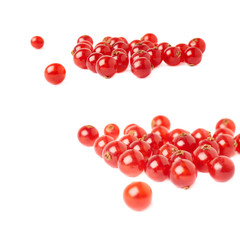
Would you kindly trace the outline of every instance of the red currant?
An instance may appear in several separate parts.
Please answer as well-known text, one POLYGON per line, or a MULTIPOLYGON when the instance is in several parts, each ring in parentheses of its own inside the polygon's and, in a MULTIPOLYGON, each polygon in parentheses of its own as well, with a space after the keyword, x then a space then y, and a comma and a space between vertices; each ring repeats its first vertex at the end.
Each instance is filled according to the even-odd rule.
POLYGON ((123 195, 124 200, 127 206, 134 210, 139 211, 141 211, 145 209, 151 204, 152 198, 152 191, 150 187, 150 186, 143 182, 134 182, 130 184, 125 188, 123 195))
POLYGON ((230 158, 224 156, 221 156, 217 157, 209 163, 209 167, 208 165, 210 176, 215 180, 219 182, 225 182, 229 180, 233 177, 235 171, 235 167, 234 164, 230 158))
POLYGON ((128 131, 128 127, 129 128, 133 126, 138 126, 135 124, 130 124, 126 126, 124 130, 124 135, 126 135, 128 131))
POLYGON ((149 41, 153 43, 157 44, 158 40, 156 36, 157 35, 155 35, 151 33, 148 33, 144 35, 141 39, 143 41, 149 41))
POLYGON ((95 48, 100 45, 104 45, 110 48, 110 50, 112 50, 112 46, 108 43, 103 41, 104 42, 98 42, 100 43, 96 44, 95 48))
POLYGON ((161 136, 162 140, 165 142, 167 142, 169 138, 169 132, 167 128, 163 126, 156 126, 158 127, 154 127, 152 130, 152 133, 155 133, 161 136))
POLYGON ((129 147, 131 143, 137 140, 138 140, 135 136, 131 135, 124 135, 123 137, 118 140, 122 142, 128 147, 126 148, 130 149, 130 147, 129 147))
POLYGON ((203 54, 206 48, 206 45, 203 39, 199 38, 195 38, 191 40, 188 45, 191 47, 196 47, 200 49, 203 54))
POLYGON ((115 59, 113 57, 109 56, 103 56, 99 58, 96 64, 96 69, 97 73, 106 78, 111 78, 117 71, 117 63, 115 59))
POLYGON ((143 136, 142 140, 143 140, 149 144, 151 148, 152 152, 154 155, 157 154, 160 148, 164 143, 161 136, 159 134, 155 133, 150 133, 148 134, 144 136, 143 136))
POLYGON ((78 132, 78 139, 80 142, 82 144, 89 147, 93 146, 96 140, 99 136, 98 130, 94 127, 90 125, 86 125, 86 126, 81 127, 78 132))
POLYGON ((108 46, 104 45, 99 45, 95 47, 93 51, 94 52, 100 53, 104 55, 110 55, 111 54, 111 50, 108 46))
POLYGON ((129 50, 131 51, 134 46, 139 43, 141 43, 141 41, 139 40, 133 40, 129 45, 129 50))
POLYGON ((131 66, 133 62, 139 58, 147 58, 150 62, 151 58, 150 54, 143 50, 139 50, 139 51, 135 53, 131 56, 130 60, 131 66))
POLYGON ((170 143, 173 143, 174 138, 175 138, 181 134, 182 133, 190 134, 189 133, 189 132, 183 129, 175 129, 171 131, 171 133, 170 131, 168 135, 169 139, 168 139, 170 143))
POLYGON ((142 58, 142 57, 137 59, 132 63, 131 68, 131 70, 133 74, 139 78, 144 78, 148 76, 151 72, 152 71, 152 67, 151 62, 146 58, 142 58))
POLYGON ((108 124, 104 129, 104 134, 113 137, 111 138, 117 139, 119 135, 120 131, 118 126, 115 124, 108 124))
POLYGON ((110 42, 111 37, 109 36, 105 37, 104 37, 102 41, 104 42, 108 42, 106 43, 110 42))
POLYGON ((195 47, 190 47, 184 52, 183 56, 184 54, 184 61, 191 66, 193 66, 197 65, 201 62, 202 58, 202 54, 201 50, 195 47))
POLYGON ((117 51, 116 51, 112 53, 112 57, 116 60, 117 64, 117 73, 119 73, 124 72, 127 68, 129 63, 129 59, 127 55, 125 53, 117 51))
POLYGON ((129 48, 128 44, 125 43, 121 41, 114 43, 112 47, 114 48, 112 49, 118 49, 119 48, 123 49, 128 53, 129 52, 129 48))
POLYGON ((216 125, 216 129, 222 128, 226 128, 229 129, 234 133, 236 129, 235 123, 233 122, 234 121, 228 118, 223 118, 225 119, 222 119, 219 121, 218 122, 216 125))
POLYGON ((163 42, 157 45, 157 46, 160 51, 162 51, 162 54, 165 50, 166 49, 170 47, 172 46, 170 44, 166 42, 163 42))
POLYGON ((197 144, 201 141, 208 138, 209 137, 211 137, 211 133, 208 131, 204 129, 200 128, 196 129, 195 131, 193 131, 191 135, 195 138, 197 144))
POLYGON ((120 37, 121 41, 127 44, 128 44, 128 42, 126 38, 122 37, 120 37))
POLYGON ((236 150, 239 154, 240 152, 240 134, 239 134, 235 137, 236 144, 237 144, 236 150))
POLYGON ((180 64, 181 60, 181 50, 177 47, 170 47, 166 49, 165 50, 163 53, 163 59, 165 62, 167 64, 171 66, 175 66, 179 64, 180 64))
POLYGON ((128 126, 126 129, 125 133, 123 134, 127 134, 132 135, 138 138, 138 139, 144 137, 142 136, 147 135, 146 131, 144 129, 139 126, 135 124, 131 125, 133 126, 128 126))
POLYGON ((156 47, 152 48, 151 48, 147 50, 147 53, 149 53, 151 57, 151 59, 150 60, 154 68, 155 67, 156 67, 160 65, 162 61, 162 54, 161 50, 160 50, 156 47))
POLYGON ((196 149, 197 145, 195 138, 190 134, 182 133, 180 135, 175 138, 174 137, 173 144, 178 147, 179 150, 183 150, 187 151, 191 153, 196 149))
POLYGON ((237 144, 233 137, 227 134, 221 134, 216 138, 216 142, 218 143, 220 151, 220 155, 225 155, 223 156, 232 157, 235 153, 235 149, 236 151, 237 144))
POLYGON ((31 41, 31 45, 35 48, 37 49, 41 49, 43 47, 44 43, 44 39, 42 37, 38 36, 33 36, 35 37, 32 37, 31 41))
POLYGON ((162 155, 169 159, 172 155, 174 152, 178 151, 178 148, 175 146, 169 143, 164 144, 159 150, 159 153, 157 154, 162 155))
POLYGON ((152 154, 151 146, 146 142, 142 140, 137 140, 133 142, 129 145, 130 149, 134 149, 140 152, 141 152, 144 157, 145 160, 147 160, 152 154))
POLYGON ((96 63, 98 59, 102 56, 104 56, 100 53, 93 53, 89 55, 86 62, 86 65, 88 69, 95 73, 97 73, 96 70, 96 63))
POLYGON ((169 131, 170 127, 170 121, 167 117, 162 115, 157 115, 159 116, 154 117, 151 123, 151 127, 154 128, 160 126, 162 126, 168 129, 169 131))
POLYGON ((74 48, 72 52, 71 52, 73 56, 77 51, 78 51, 83 48, 87 48, 92 52, 93 51, 93 47, 89 44, 88 43, 84 43, 80 42, 82 43, 77 44, 74 48))
POLYGON ((149 46, 145 45, 147 44, 137 43, 131 50, 131 55, 132 55, 137 52, 141 50, 146 51, 149 49, 149 46))
POLYGON ((112 137, 108 136, 102 136, 98 138, 97 138, 95 142, 94 143, 94 149, 97 155, 99 155, 102 159, 102 152, 105 146, 110 142, 114 140, 112 137))
POLYGON ((149 41, 141 41, 142 44, 146 44, 146 45, 150 47, 148 48, 154 48, 155 46, 155 44, 149 41))
POLYGON ((66 71, 64 67, 60 64, 58 63, 54 63, 47 66, 44 72, 45 77, 48 82, 55 85, 59 84, 65 79, 66 71))
POLYGON ((111 38, 108 42, 112 47, 116 42, 123 41, 121 38, 118 37, 115 37, 111 38))
POLYGON ((199 143, 199 146, 202 146, 206 144, 209 145, 214 148, 217 152, 219 155, 219 151, 220 152, 218 143, 216 142, 214 138, 210 137, 206 138, 208 139, 201 140, 199 143))
POLYGON ((227 134, 231 136, 234 136, 234 132, 231 130, 227 128, 218 128, 215 132, 213 136, 213 138, 217 138, 219 135, 223 134, 227 134))
POLYGON ((75 65, 76 65, 82 69, 87 69, 87 64, 86 66, 87 59, 91 53, 91 50, 87 48, 83 48, 81 49, 74 54, 73 58, 75 65))
POLYGON ((191 161, 193 161, 192 154, 186 151, 182 150, 177 150, 179 151, 174 152, 169 159, 170 164, 171 164, 176 161, 180 159, 185 159, 191 161))
POLYGON ((181 51, 182 52, 181 57, 181 61, 184 62, 184 52, 190 47, 186 44, 182 43, 179 44, 175 46, 178 47, 181 51))
POLYGON ((118 49, 114 49, 111 54, 112 55, 113 55, 118 52, 121 52, 127 55, 128 57, 128 53, 123 49, 117 48, 118 49))
POLYGON ((93 40, 90 36, 86 35, 81 36, 79 37, 77 42, 79 43, 83 41, 87 41, 91 43, 92 44, 93 44, 93 40))

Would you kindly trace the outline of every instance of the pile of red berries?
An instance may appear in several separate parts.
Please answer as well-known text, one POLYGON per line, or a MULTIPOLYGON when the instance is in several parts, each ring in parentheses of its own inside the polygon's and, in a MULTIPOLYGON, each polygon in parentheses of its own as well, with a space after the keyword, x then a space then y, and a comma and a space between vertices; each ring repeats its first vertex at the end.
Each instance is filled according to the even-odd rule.
MULTIPOLYGON (((78 133, 78 138, 81 143, 86 146, 93 146, 96 153, 110 166, 114 168, 118 168, 124 174, 130 177, 135 177, 139 175, 144 171, 148 177, 155 181, 161 182, 168 179, 177 187, 187 189, 193 185, 197 177, 197 172, 209 173, 212 178, 219 182, 225 182, 232 178, 235 171, 234 162, 230 159, 236 152, 240 153, 240 134, 234 137, 236 128, 234 122, 229 118, 221 119, 217 124, 213 137, 210 132, 200 127, 191 133, 185 130, 180 128, 169 131, 170 127, 170 122, 167 117, 160 115, 153 118, 151 125, 152 129, 151 133, 147 133, 144 129, 136 124, 130 124, 124 130, 124 135, 119 139, 120 128, 115 124, 108 124, 104 130, 104 135, 99 137, 99 131, 94 127, 89 125, 81 127, 78 133)), ((124 192, 124 198, 128 206, 136 210, 141 210, 146 208, 151 202, 151 189, 146 183, 136 182, 128 186, 124 192)))
POLYGON ((140 78, 145 78, 150 74, 153 68, 155 68, 161 64, 162 60, 167 64, 171 66, 179 65, 181 62, 185 62, 191 66, 199 64, 202 58, 202 54, 205 50, 206 46, 205 42, 200 38, 195 38, 190 41, 189 44, 179 44, 174 47, 166 42, 158 43, 157 37, 151 33, 147 33, 139 40, 134 40, 130 43, 123 37, 106 37, 100 42, 93 47, 93 39, 87 35, 80 36, 72 52, 74 63, 79 67, 83 69, 88 69, 95 73, 97 73, 106 78, 111 78, 116 73, 120 73, 126 70, 129 64, 129 53, 130 55, 130 63, 133 74, 140 78))

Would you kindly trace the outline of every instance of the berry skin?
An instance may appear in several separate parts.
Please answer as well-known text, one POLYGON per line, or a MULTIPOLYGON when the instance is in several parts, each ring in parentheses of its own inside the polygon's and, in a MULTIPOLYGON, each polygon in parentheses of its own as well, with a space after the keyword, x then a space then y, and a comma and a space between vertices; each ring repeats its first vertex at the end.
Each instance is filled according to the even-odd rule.
POLYGON ((119 42, 114 43, 112 47, 114 49, 118 49, 119 48, 123 49, 128 53, 129 52, 129 48, 128 44, 124 43, 123 41, 119 41, 119 42))
POLYGON ((132 143, 131 143, 129 147, 131 148, 129 149, 134 149, 142 153, 143 156, 145 160, 148 160, 152 154, 151 146, 146 142, 142 140, 137 140, 132 143))
POLYGON ((93 40, 90 36, 86 35, 81 36, 79 37, 77 42, 79 43, 85 41, 87 41, 91 43, 91 46, 93 44, 93 40))
POLYGON ((98 130, 94 127, 90 125, 86 125, 82 127, 81 127, 78 132, 78 139, 80 143, 84 145, 89 147, 93 146, 96 140, 99 136, 98 130))
POLYGON ((164 144, 159 150, 159 153, 157 154, 162 155, 168 159, 170 159, 170 158, 173 154, 174 153, 178 151, 178 148, 175 146, 169 143, 164 144))
POLYGON ((197 144, 199 144, 199 142, 203 140, 209 138, 207 137, 211 137, 211 133, 208 131, 204 129, 200 128, 196 129, 195 131, 193 131, 191 135, 195 138, 197 144))
POLYGON ((137 140, 138 140, 135 136, 131 135, 124 135, 123 137, 118 140, 122 142, 128 147, 126 148, 130 149, 130 147, 129 147, 131 143, 137 140))
POLYGON ((169 163, 171 164, 176 161, 180 159, 185 159, 191 161, 193 161, 192 154, 186 151, 182 150, 177 150, 179 151, 174 152, 169 159, 169 163))
POLYGON ((240 152, 240 134, 239 134, 235 137, 236 144, 237 144, 236 150, 239 154, 240 152))
POLYGON ((177 47, 170 47, 166 49, 165 50, 163 53, 163 59, 165 63, 171 66, 175 66, 180 64, 181 60, 181 54, 182 56, 181 50, 177 47))
POLYGON ((109 142, 114 141, 114 139, 112 137, 108 136, 102 136, 98 138, 97 138, 95 142, 94 143, 94 149, 97 155, 99 155, 102 159, 102 152, 104 148, 109 142))
POLYGON ((196 47, 200 49, 203 54, 206 48, 206 45, 203 39, 199 38, 195 38, 191 40, 188 45, 191 47, 196 47))
POLYGON ((154 127, 152 130, 152 133, 156 133, 156 134, 160 135, 164 142, 167 142, 169 138, 169 132, 167 128, 163 126, 156 126, 158 127, 154 127))
POLYGON ((119 48, 112 50, 111 56, 112 55, 114 55, 114 53, 121 52, 127 55, 128 57, 128 54, 124 49, 119 48))
POLYGON ((184 52, 190 47, 186 44, 182 43, 179 44, 175 46, 178 47, 181 51, 182 53, 181 58, 181 62, 184 62, 184 52))
POLYGON ((152 152, 153 155, 157 154, 160 148, 164 143, 161 136, 159 134, 155 133, 150 133, 148 134, 144 136, 143 136, 142 140, 146 142, 150 145, 152 152))
POLYGON ((130 124, 126 126, 124 130, 124 135, 126 135, 128 130, 128 128, 132 127, 133 126, 138 126, 135 124, 130 124))
POLYGON ((128 42, 126 38, 122 37, 120 37, 121 41, 127 44, 128 44, 128 42))
POLYGON ((139 43, 141 43, 141 41, 139 40, 133 40, 129 45, 129 50, 131 51, 134 46, 139 43))
POLYGON ((104 42, 108 42, 106 43, 110 42, 111 37, 109 36, 105 37, 104 37, 102 41, 104 42))
POLYGON ((214 138, 210 137, 207 137, 209 138, 203 140, 199 142, 199 146, 202 146, 206 144, 207 145, 209 145, 214 148, 217 152, 219 155, 219 151, 220 152, 218 143, 216 142, 214 138))
POLYGON ((154 48, 155 46, 155 44, 149 41, 141 41, 142 44, 146 44, 146 45, 150 47, 148 48, 154 48))
POLYGON ((182 133, 190 134, 189 133, 189 132, 183 129, 175 129, 171 131, 171 133, 170 131, 168 135, 169 139, 168 139, 170 143, 173 143, 174 138, 175 138, 181 134, 182 133))
POLYGON ((111 50, 108 46, 104 45, 99 45, 95 47, 93 51, 94 52, 100 53, 104 55, 111 55, 111 50))
POLYGON ((127 150, 127 146, 123 143, 120 141, 111 141, 105 146, 102 152, 102 156, 106 163, 112 167, 115 168, 119 167, 118 166, 118 162, 120 155, 126 151, 127 150))
POLYGON ((115 37, 111 38, 108 42, 112 47, 115 43, 122 41, 124 41, 120 38, 119 37, 115 37))
POLYGON ((218 156, 218 154, 216 150, 210 145, 202 145, 204 146, 199 146, 193 153, 194 163, 197 168, 200 172, 208 172, 208 166, 211 161, 218 156))
POLYGON ((173 163, 171 168, 170 171, 170 178, 171 182, 177 186, 177 187, 187 189, 193 185, 197 177, 197 171, 196 167, 191 161, 184 159, 179 159, 173 163))
POLYGON ((123 193, 123 198, 127 206, 136 211, 140 211, 144 210, 151 204, 152 198, 152 191, 149 185, 143 182, 133 182, 126 187, 123 193))
POLYGON ((236 150, 237 144, 233 137, 227 134, 221 134, 216 138, 216 142, 218 143, 220 151, 220 155, 224 155, 225 156, 230 157, 234 156, 236 150))
POLYGON ((151 57, 151 59, 150 60, 154 68, 160 65, 162 61, 162 54, 161 50, 160 50, 156 47, 152 48, 151 48, 147 50, 147 53, 149 53, 151 57))
POLYGON ((91 71, 95 73, 97 73, 96 70, 96 63, 99 58, 103 56, 101 53, 91 53, 88 57, 86 63, 87 68, 91 71))
POLYGON ((167 179, 169 175, 170 165, 170 164, 167 158, 163 156, 159 155, 153 155, 155 156, 150 157, 146 165, 145 170, 146 175, 150 178, 155 181, 161 182, 167 179))
POLYGON ((145 168, 146 162, 144 158, 144 157, 140 151, 134 149, 130 149, 121 154, 120 158, 119 156, 118 166, 119 170, 126 175, 130 177, 135 177, 141 174, 145 168))
POLYGON ((139 50, 139 51, 135 53, 131 56, 130 60, 131 66, 133 62, 139 58, 146 58, 150 61, 151 61, 151 57, 150 54, 143 50, 139 50))
POLYGON ((234 132, 229 129, 225 128, 218 128, 215 132, 213 136, 213 138, 217 139, 216 138, 220 135, 223 134, 227 134, 231 136, 234 136, 234 132))
POLYGON ((152 70, 152 66, 150 61, 146 58, 139 58, 137 59, 132 63, 131 68, 132 73, 139 78, 144 78, 148 76, 151 72, 152 70))
POLYGON ((224 128, 225 130, 225 128, 229 129, 234 133, 236 129, 235 123, 230 119, 229 118, 226 118, 222 119, 219 121, 218 122, 216 125, 216 130, 220 128, 224 128))
POLYGON ((151 126, 153 128, 160 126, 162 126, 168 129, 169 131, 170 127, 170 120, 166 117, 162 115, 159 115, 157 116, 152 119, 151 126))
POLYGON ((113 51, 112 57, 116 60, 117 64, 117 73, 119 73, 124 72, 127 68, 129 63, 129 59, 127 55, 125 53, 117 51, 115 51, 114 53, 113 51))
POLYGON ((162 54, 165 50, 166 49, 170 47, 172 46, 170 44, 166 42, 163 42, 157 45, 157 46, 160 51, 162 51, 162 54))
POLYGON ((104 45, 110 48, 111 51, 112 49, 112 47, 109 43, 105 42, 100 42, 96 44, 95 47, 95 48, 100 45, 104 45))
POLYGON ((132 135, 138 138, 139 139, 143 137, 145 135, 147 135, 146 131, 144 129, 139 126, 135 124, 131 126, 129 126, 127 127, 125 133, 123 134, 127 134, 132 135))
POLYGON ((34 36, 33 38, 32 36, 31 43, 32 47, 36 48, 37 49, 41 49, 43 47, 44 43, 44 39, 42 37, 38 36, 34 36))
POLYGON ((151 33, 148 33, 144 35, 141 39, 141 41, 149 41, 155 44, 159 43, 158 42, 158 40, 156 36, 157 35, 155 35, 151 33))
POLYGON ((73 58, 75 65, 76 65, 82 69, 87 69, 87 64, 86 66, 87 60, 87 59, 91 53, 91 50, 87 48, 83 48, 81 49, 74 54, 73 58))
POLYGON ((131 50, 130 54, 131 52, 131 56, 132 55, 137 52, 141 50, 146 51, 149 49, 149 46, 145 44, 141 43, 137 43, 131 50))
POLYGON ((184 61, 191 66, 193 66, 197 65, 201 62, 202 58, 202 53, 199 48, 194 47, 190 47, 183 53, 182 53, 184 56, 184 61))
POLYGON ((187 151, 191 153, 196 149, 197 145, 195 138, 190 134, 182 133, 180 135, 175 138, 174 137, 173 144, 178 147, 179 150, 183 150, 187 151))
POLYGON ((77 44, 74 48, 71 53, 72 53, 73 56, 77 51, 78 51, 83 48, 87 48, 92 52, 93 51, 93 47, 89 44, 91 43, 86 43, 80 42, 82 43, 77 44))
POLYGON ((219 156, 217 157, 209 163, 208 168, 209 168, 209 172, 212 178, 217 181, 220 182, 225 182, 229 180, 233 177, 235 171, 235 167, 234 164, 230 158, 223 156, 219 156))
POLYGON ((114 139, 117 139, 119 135, 120 131, 118 126, 115 124, 108 124, 104 129, 104 134, 108 136, 110 136, 114 139))
POLYGON ((61 83, 65 78, 66 74, 66 70, 65 69, 61 64, 57 63, 54 63, 47 66, 44 72, 44 75, 47 81, 52 84, 56 85, 61 83))
POLYGON ((101 56, 103 57, 99 58, 96 64, 96 69, 97 73, 106 78, 110 78, 114 76, 117 71, 117 63, 115 59, 113 57, 109 56, 101 56))

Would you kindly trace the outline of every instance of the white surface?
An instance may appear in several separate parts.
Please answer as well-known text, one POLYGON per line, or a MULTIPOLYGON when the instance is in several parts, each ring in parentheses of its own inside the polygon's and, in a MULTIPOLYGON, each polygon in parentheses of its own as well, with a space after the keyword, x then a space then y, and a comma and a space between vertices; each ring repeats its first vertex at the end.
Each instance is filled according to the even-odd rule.
POLYGON ((240 19, 237 1, 167 1, 163 2, 150 0, 144 3, 136 0, 119 2, 107 1, 23 1, 1 1, 0 13, 1 27, 1 50, 0 111, 0 234, 0 240, 11 240, 22 239, 27 240, 98 239, 113 240, 124 239, 240 239, 238 216, 240 212, 239 206, 240 156, 235 157, 236 173, 233 179, 225 184, 216 183, 206 174, 200 174, 194 187, 188 191, 179 190, 169 182, 155 183, 143 175, 135 179, 127 178, 116 170, 110 168, 96 155, 92 149, 81 146, 76 137, 78 129, 84 124, 93 124, 102 134, 105 124, 113 122, 117 124, 123 129, 128 123, 136 123, 150 131, 150 121, 155 115, 164 114, 170 118, 173 128, 181 127, 190 130, 201 127, 214 131, 215 124, 221 117, 230 117, 237 123, 237 132, 240 132, 239 93, 239 50, 237 46, 240 41, 238 33, 240 19), (195 37, 201 37, 206 40, 207 48, 201 64, 196 67, 185 66, 169 67, 163 64, 146 79, 139 79, 133 76, 130 71, 120 74, 109 80, 104 79, 90 72, 79 69, 73 64, 70 53, 78 37, 83 34, 90 34, 96 43, 106 36, 124 36, 130 41, 139 37, 148 32, 153 32, 158 36, 159 42, 167 41, 174 45, 182 42, 186 42, 195 37), (128 183, 140 180, 146 181, 153 189, 153 202, 151 208, 141 213, 135 212, 127 208, 122 199, 122 191, 128 183), (66 67, 67 75, 65 81, 59 86, 50 85, 43 77, 43 72, 46 66, 54 62, 62 63, 66 67), (45 40, 44 50, 36 50, 31 47, 30 40, 33 35, 41 35, 45 40))

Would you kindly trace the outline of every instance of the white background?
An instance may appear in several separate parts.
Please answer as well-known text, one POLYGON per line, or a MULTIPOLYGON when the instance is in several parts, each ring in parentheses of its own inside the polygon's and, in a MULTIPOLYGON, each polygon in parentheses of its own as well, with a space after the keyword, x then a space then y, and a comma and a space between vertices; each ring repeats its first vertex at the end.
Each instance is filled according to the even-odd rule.
POLYGON ((200 126, 214 132, 215 122, 224 117, 232 118, 237 123, 237 132, 240 132, 239 95, 239 38, 238 33, 240 19, 238 1, 144 1, 93 1, 28 1, 2 1, 0 7, 1 37, 0 52, 1 56, 0 103, 0 240, 33 240, 122 239, 240 239, 239 225, 240 205, 239 187, 240 181, 240 155, 233 158, 236 165, 236 174, 232 180, 224 184, 217 183, 207 174, 199 174, 196 184, 188 191, 179 190, 169 182, 155 183, 143 175, 135 179, 131 179, 122 175, 118 170, 109 168, 95 153, 93 149, 84 147, 77 141, 77 131, 82 125, 91 124, 98 128, 101 135, 105 125, 112 122, 117 124, 123 129, 127 124, 135 123, 150 131, 150 122, 155 115, 162 114, 170 118, 173 128, 183 128, 192 131, 200 126), (137 79, 129 70, 108 80, 78 68, 73 63, 70 53, 79 35, 90 34, 96 43, 106 36, 125 36, 129 41, 138 38, 148 32, 154 32, 158 37, 160 42, 167 41, 173 45, 183 42, 187 43, 193 37, 201 37, 206 41, 207 47, 201 64, 195 67, 185 65, 170 67, 163 64, 146 79, 137 79), (123 202, 122 193, 127 184, 136 180, 143 180, 151 185, 153 192, 153 201, 151 207, 143 212, 132 211, 123 202), (54 62, 59 62, 65 66, 67 73, 65 81, 57 86, 50 85, 44 78, 43 74, 45 67, 54 62), (36 50, 30 46, 30 38, 35 35, 40 35, 46 40, 43 50, 36 50))

